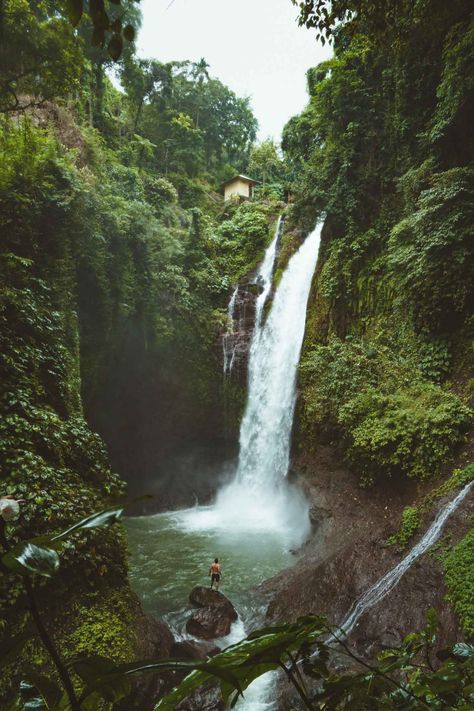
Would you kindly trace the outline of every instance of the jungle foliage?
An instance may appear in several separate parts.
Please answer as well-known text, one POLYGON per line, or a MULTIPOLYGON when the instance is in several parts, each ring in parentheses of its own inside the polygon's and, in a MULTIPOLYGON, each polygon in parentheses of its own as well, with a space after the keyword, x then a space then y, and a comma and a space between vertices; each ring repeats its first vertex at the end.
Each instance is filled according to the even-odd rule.
MULTIPOLYGON (((57 634, 59 646, 91 653, 90 643, 107 640, 111 659, 75 669, 75 682, 112 701, 129 688, 121 677, 141 670, 115 666, 134 657, 131 612, 124 595, 111 595, 126 579, 126 555, 119 528, 85 530, 59 554, 50 539, 28 540, 66 527, 89 511, 91 499, 105 507, 124 492, 122 482, 112 471, 101 434, 108 443, 114 468, 145 473, 156 466, 156 448, 173 436, 213 431, 220 418, 217 340, 232 283, 256 264, 268 239, 275 203, 291 178, 293 225, 310 228, 319 215, 326 219, 301 368, 301 441, 314 443, 321 435, 339 440, 347 458, 365 484, 389 476, 428 477, 436 473, 465 438, 470 421, 468 380, 473 377, 473 257, 472 252, 474 24, 468 0, 301 3, 301 20, 334 43, 335 57, 308 72, 309 106, 284 129, 284 161, 271 141, 255 147, 256 123, 248 103, 211 76, 206 61, 165 63, 135 57, 133 35, 141 22, 136 3, 5 0, 0 4, 0 226, 2 234, 0 265, 0 472, 4 492, 28 499, 25 511, 11 541, 18 555, 6 552, 0 592, 1 647, 7 658, 12 645, 4 626, 25 630, 29 618, 22 575, 55 575, 54 592, 44 581, 33 588, 46 615, 55 620, 57 596, 73 600, 73 625, 57 634), (222 206, 218 191, 221 181, 250 165, 264 184, 265 203, 222 206), (108 628, 102 627, 96 599, 107 595, 121 614, 106 609, 108 628), (23 540, 47 551, 25 560, 23 540)), ((218 677, 228 698, 267 668, 283 668, 301 684, 289 652, 299 654, 307 675, 317 683, 323 708, 446 708, 470 708, 472 649, 463 644, 439 657, 440 674, 414 657, 434 640, 411 635, 399 650, 388 650, 376 670, 335 676, 326 663, 321 619, 254 635, 247 647, 230 650, 197 672, 218 677), (322 664, 309 657, 308 644, 317 641, 322 664)), ((472 537, 469 533, 444 559, 449 597, 467 631, 472 631, 472 592, 465 582, 472 571, 472 537)), ((22 637, 32 668, 23 680, 24 705, 69 703, 38 671, 48 666, 39 646, 22 637)), ((402 521, 403 544, 416 530, 413 510, 402 521)), ((13 682, 7 666, 2 678, 3 704, 13 682)))
MULTIPOLYGON (((206 61, 164 63, 136 58, 131 29, 140 25, 137 3, 66 3, 6 0, 0 6, 0 415, 0 494, 14 495, 28 501, 14 536, 24 538, 63 528, 90 510, 91 500, 104 507, 124 495, 124 481, 110 468, 126 476, 131 470, 140 477, 159 467, 163 450, 186 438, 220 431, 220 352, 216 347, 232 282, 254 264, 266 245, 273 216, 272 207, 235 206, 232 220, 250 230, 256 241, 245 241, 223 225, 228 217, 218 191, 223 179, 246 168, 257 125, 247 99, 238 97, 210 74, 206 61), (80 4, 85 12, 76 30, 71 12, 80 4), (111 45, 121 33, 125 41, 118 59, 111 45), (110 79, 114 71, 122 86, 110 79)), ((135 599, 127 587, 126 550, 120 528, 87 530, 75 546, 65 546, 53 594, 42 583, 34 587, 62 649, 109 648, 115 663, 133 659, 135 599), (60 597, 70 601, 72 613, 68 618, 57 609, 60 597)), ((27 618, 21 585, 2 574, 0 588, 0 630, 22 628, 27 618)), ((30 642, 26 653, 39 668, 46 662, 39 646, 30 642)), ((0 705, 6 703, 11 683, 9 672, 2 671, 0 705)))
MULTIPOLYGON (((363 2, 320 0, 300 3, 300 21, 334 46, 334 57, 307 72, 309 104, 285 126, 282 146, 292 172, 295 200, 292 210, 293 222, 310 229, 316 219, 325 218, 319 261, 308 313, 308 324, 300 369, 300 446, 317 447, 322 438, 337 445, 363 485, 404 477, 435 478, 457 454, 472 430, 472 381, 474 369, 474 278, 473 208, 474 144, 474 19, 471 2, 456 0, 448 5, 440 0, 363 2)), ((444 569, 449 598, 467 634, 472 632, 472 531, 444 555, 444 569)), ((423 500, 405 508, 399 530, 388 541, 405 548, 441 495, 448 495, 454 475, 423 500)))
MULTIPOLYGON (((124 89, 120 92, 110 81, 112 60, 105 45, 90 42, 92 5, 75 31, 55 3, 8 0, 2 6, 6 44, 1 44, 5 71, 0 93, 2 167, 0 220, 5 238, 1 251, 32 262, 22 268, 46 288, 50 302, 69 341, 66 351, 70 396, 111 446, 113 463, 123 473, 131 462, 129 452, 140 452, 133 466, 140 472, 152 465, 149 447, 177 436, 188 428, 199 430, 194 403, 208 404, 218 421, 219 391, 214 375, 219 354, 215 346, 232 280, 254 264, 264 246, 272 214, 249 213, 244 226, 259 233, 255 241, 232 246, 237 265, 227 264, 228 239, 219 240, 219 224, 226 219, 218 189, 223 179, 245 168, 258 125, 247 102, 211 76, 206 61, 164 63, 135 57, 132 42, 113 67, 124 89), (157 407, 172 414, 163 430, 136 431, 128 425, 151 415, 157 407), (121 437, 124 426, 130 429, 128 438, 121 437)), ((140 21, 135 2, 106 7, 108 14, 124 11, 137 28, 140 21)))
POLYGON ((473 337, 474 275, 472 191, 474 147, 472 132, 467 129, 473 119, 472 67, 474 55, 472 6, 462 0, 447 5, 436 0, 415 3, 386 1, 379 3, 301 3, 301 21, 333 41, 334 57, 307 72, 310 102, 302 114, 290 120, 284 131, 283 150, 295 173, 293 221, 309 228, 321 214, 326 218, 302 364, 302 425, 312 438, 318 428, 339 440, 349 460, 364 481, 396 474, 418 477, 434 476, 467 432, 470 421, 468 382, 474 363, 470 344, 473 337), (449 380, 455 375, 458 383, 454 391, 449 380))

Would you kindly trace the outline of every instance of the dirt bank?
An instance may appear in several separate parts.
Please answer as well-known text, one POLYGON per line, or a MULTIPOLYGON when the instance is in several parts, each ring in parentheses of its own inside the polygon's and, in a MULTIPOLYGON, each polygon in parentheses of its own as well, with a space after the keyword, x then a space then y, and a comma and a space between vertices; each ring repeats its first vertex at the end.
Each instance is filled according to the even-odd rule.
MULTIPOLYGON (((296 457, 293 467, 293 477, 305 490, 310 501, 314 530, 312 538, 306 543, 296 565, 262 584, 260 590, 268 596, 267 622, 289 621, 307 613, 325 614, 332 623, 340 623, 355 602, 381 577, 395 566, 403 556, 427 529, 437 512, 454 494, 439 499, 423 523, 418 536, 411 541, 404 553, 386 543, 388 537, 398 530, 402 508, 421 498, 434 486, 433 482, 416 483, 412 481, 385 483, 369 490, 359 489, 355 475, 340 464, 340 456, 329 446, 321 446, 317 455, 296 457)), ((443 647, 461 636, 458 622, 447 602, 441 567, 435 547, 417 560, 391 592, 361 617, 350 636, 350 644, 360 655, 370 658, 381 648, 398 644, 409 631, 418 630, 424 627, 426 612, 432 606, 438 610, 440 622, 439 644, 443 647)), ((449 536, 451 544, 460 539, 468 529, 470 516, 474 510, 473 496, 469 496, 449 519, 440 537, 449 536)), ((298 707, 285 683, 279 686, 279 708, 288 709, 290 701, 298 707)))

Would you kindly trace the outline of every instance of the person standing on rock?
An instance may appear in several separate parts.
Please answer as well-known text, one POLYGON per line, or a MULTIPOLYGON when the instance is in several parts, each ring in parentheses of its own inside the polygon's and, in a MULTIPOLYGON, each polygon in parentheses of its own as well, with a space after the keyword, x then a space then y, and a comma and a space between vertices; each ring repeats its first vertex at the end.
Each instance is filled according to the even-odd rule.
POLYGON ((214 585, 215 583, 215 588, 218 592, 221 575, 221 567, 218 558, 215 558, 213 563, 211 565, 209 570, 209 574, 211 577, 211 589, 214 589, 214 585))

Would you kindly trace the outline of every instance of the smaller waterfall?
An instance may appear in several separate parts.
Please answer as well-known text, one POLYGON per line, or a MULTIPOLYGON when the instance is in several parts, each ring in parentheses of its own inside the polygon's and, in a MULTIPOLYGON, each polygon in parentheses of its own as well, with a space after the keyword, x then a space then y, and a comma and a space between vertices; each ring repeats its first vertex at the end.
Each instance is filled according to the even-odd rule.
MULTIPOLYGON (((237 285, 232 294, 227 309, 227 326, 226 331, 222 337, 223 353, 223 369, 224 377, 231 374, 239 347, 245 351, 245 343, 242 343, 242 332, 245 322, 245 312, 240 314, 239 320, 236 326, 236 313, 243 311, 238 303, 239 292, 241 286, 237 285)), ((255 314, 253 330, 253 337, 259 331, 261 324, 265 303, 270 292, 272 284, 272 279, 278 243, 283 225, 283 219, 281 215, 278 219, 272 241, 265 251, 264 258, 251 282, 261 287, 261 291, 255 302, 255 314)), ((241 287, 245 291, 245 286, 241 287)))
POLYGON ((426 552, 437 540, 446 521, 466 497, 474 483, 470 482, 443 508, 439 511, 435 519, 423 537, 399 563, 362 596, 340 626, 345 636, 349 635, 362 615, 381 600, 397 585, 401 578, 417 558, 426 552))
POLYGON ((227 308, 227 324, 226 331, 222 337, 223 353, 223 373, 226 375, 231 373, 234 361, 236 345, 236 341, 234 333, 234 314, 236 301, 239 289, 238 285, 233 292, 227 308))
POLYGON ((263 260, 253 282, 263 288, 256 301, 256 308, 254 333, 260 330, 264 306, 271 289, 273 272, 276 254, 277 244, 280 236, 282 225, 282 216, 279 216, 275 230, 273 240, 267 249, 263 260))

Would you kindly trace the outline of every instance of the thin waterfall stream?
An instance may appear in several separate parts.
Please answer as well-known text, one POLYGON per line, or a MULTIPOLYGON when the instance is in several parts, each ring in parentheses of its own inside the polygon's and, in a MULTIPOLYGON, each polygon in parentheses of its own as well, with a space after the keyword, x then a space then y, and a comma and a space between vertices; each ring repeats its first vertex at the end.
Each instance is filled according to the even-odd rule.
POLYGON ((470 482, 463 487, 454 498, 450 501, 439 511, 431 525, 419 541, 399 563, 372 586, 356 603, 340 625, 341 630, 346 638, 355 627, 360 618, 365 612, 383 599, 398 583, 417 558, 424 554, 436 541, 439 537, 444 525, 449 517, 465 499, 473 486, 474 482, 470 482))

